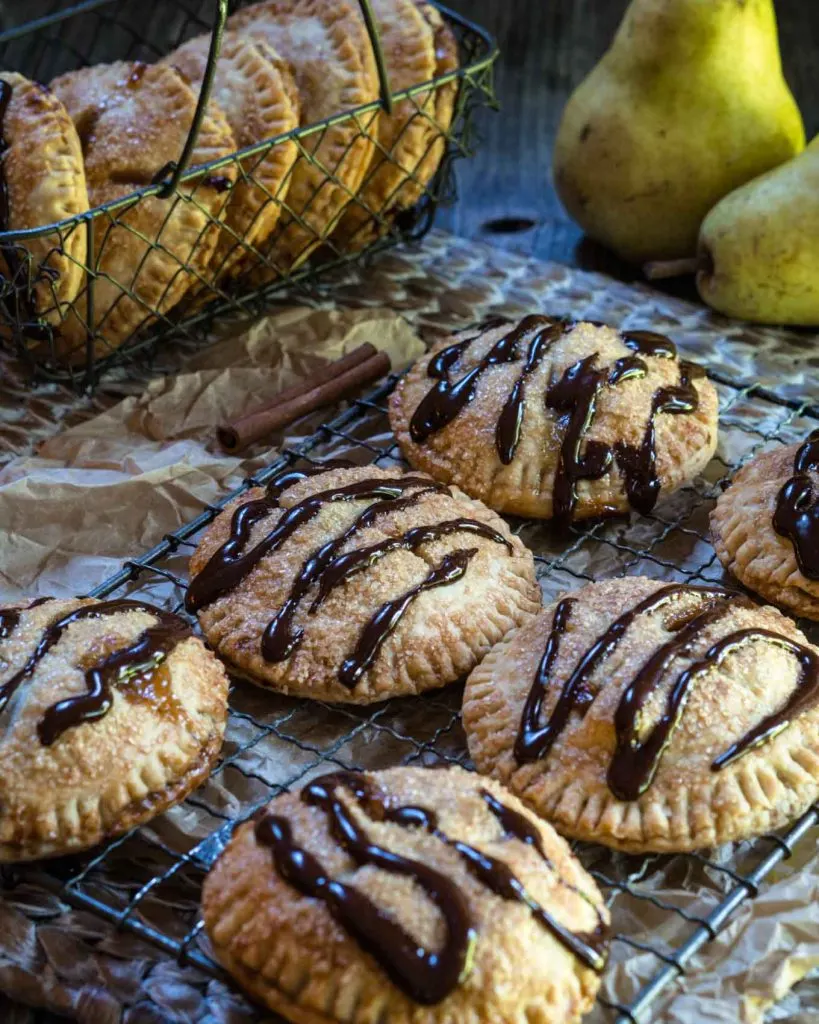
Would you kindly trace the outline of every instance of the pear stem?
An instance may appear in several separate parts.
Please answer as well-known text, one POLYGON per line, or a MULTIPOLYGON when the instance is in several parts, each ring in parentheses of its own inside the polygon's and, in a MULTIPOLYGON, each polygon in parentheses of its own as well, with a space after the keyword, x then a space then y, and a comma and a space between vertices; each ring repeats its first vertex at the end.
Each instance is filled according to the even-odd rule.
POLYGON ((648 280, 658 280, 694 274, 702 267, 697 257, 690 257, 671 260, 649 261, 643 265, 643 273, 648 280))

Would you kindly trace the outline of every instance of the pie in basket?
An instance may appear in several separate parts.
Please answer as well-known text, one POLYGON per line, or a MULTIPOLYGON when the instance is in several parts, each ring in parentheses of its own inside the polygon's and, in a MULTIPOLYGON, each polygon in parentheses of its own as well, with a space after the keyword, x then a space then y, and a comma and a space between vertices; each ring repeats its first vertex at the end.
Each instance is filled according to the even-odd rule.
MULTIPOLYGON (((0 204, 0 231, 12 231, 36 228, 77 216, 87 211, 89 204, 81 145, 72 121, 60 100, 46 87, 12 72, 1 72, 0 77, 0 136, 2 140, 2 200, 0 204)), ((59 323, 68 304, 74 301, 83 284, 86 253, 86 231, 83 225, 28 239, 24 244, 4 246, 0 256, 0 273, 14 284, 25 308, 20 308, 20 298, 13 318, 33 322, 42 319, 52 324, 59 323), (32 257, 30 266, 26 254, 32 257)), ((39 333, 31 328, 32 339, 39 333)))
MULTIPOLYGON (((204 278, 220 234, 218 224, 237 173, 231 164, 212 176, 205 176, 179 188, 169 199, 145 198, 96 219, 94 265, 97 271, 93 318, 97 353, 104 356, 161 314, 171 309, 194 283, 204 278)), ((83 147, 90 202, 94 207, 126 196, 139 188, 152 184, 182 152, 196 108, 197 95, 173 67, 121 62, 71 71, 52 82, 52 88, 66 106, 75 123, 83 147)), ((197 166, 231 154, 236 148, 228 123, 215 105, 211 103, 202 123, 190 166, 197 166)), ((82 296, 80 315, 71 315, 62 328, 64 352, 83 356, 89 316, 86 296, 82 296)))
POLYGON ((318 466, 283 473, 264 489, 252 489, 223 511, 207 531, 191 560, 187 608, 196 613, 208 642, 233 667, 258 684, 289 694, 349 703, 365 703, 440 687, 465 676, 495 643, 541 608, 532 555, 500 518, 479 503, 422 475, 372 467, 318 466))
POLYGON ((742 583, 768 600, 784 607, 796 614, 819 621, 819 430, 815 430, 801 445, 790 445, 760 454, 739 471, 729 487, 720 497, 711 515, 711 530, 715 549, 721 561, 742 583))
POLYGON ((593 583, 550 606, 489 654, 467 680, 463 714, 470 752, 478 769, 499 779, 564 834, 636 853, 686 851, 750 837, 778 828, 808 809, 819 795, 819 653, 792 622, 771 606, 757 606, 741 595, 722 590, 633 577, 593 583))
MULTIPOLYGON (((264 40, 292 66, 300 97, 302 125, 311 125, 378 99, 377 75, 371 45, 360 11, 353 0, 267 0, 238 11, 228 22, 230 28, 247 36, 264 40)), ((363 180, 373 155, 377 110, 356 117, 347 118, 304 137, 300 143, 304 151, 294 167, 286 200, 288 208, 266 256, 280 270, 295 269, 334 228, 337 220, 363 180)), ((276 274, 264 267, 256 275, 261 281, 276 274)))
POLYGON ((498 784, 453 766, 443 769, 397 768, 369 773, 339 772, 314 779, 300 791, 277 796, 255 819, 242 824, 204 882, 203 919, 217 957, 242 986, 268 1008, 299 1024, 449 1024, 468 1021, 483 1024, 572 1024, 591 1008, 605 961, 609 916, 597 886, 555 831, 498 784))
POLYGON ((81 851, 146 821, 180 801, 206 777, 219 752, 226 722, 228 681, 223 667, 181 618, 140 602, 44 599, 23 607, 0 609, 0 862, 17 862, 81 851))
MULTIPOLYGON (((291 72, 284 62, 264 41, 226 32, 223 40, 211 95, 227 119, 239 150, 292 131, 298 127, 300 100, 291 72)), ((296 141, 288 140, 276 144, 263 153, 247 157, 242 163, 242 175, 232 190, 224 215, 224 226, 212 260, 210 274, 218 280, 224 279, 247 255, 249 246, 260 246, 269 236, 279 220, 282 201, 289 185, 289 176, 297 156, 296 141)), ((206 69, 211 35, 197 37, 182 45, 162 62, 175 66, 198 93, 206 69)))
POLYGON ((716 447, 718 406, 716 391, 697 366, 678 358, 674 344, 664 336, 644 331, 620 332, 608 326, 530 315, 515 323, 495 320, 447 339, 415 364, 397 386, 390 401, 390 420, 404 455, 412 465, 445 482, 452 482, 498 511, 556 520, 560 522, 628 511, 650 512, 658 498, 693 478, 709 461, 716 447))
MULTIPOLYGON (((400 212, 415 205, 438 168, 452 118, 458 83, 454 81, 397 102, 391 115, 382 112, 378 120, 378 147, 357 197, 346 209, 332 240, 341 250, 362 249, 385 231, 400 212)), ((438 11, 430 5, 417 3, 413 0, 374 0, 373 5, 378 24, 391 90, 397 93, 457 70, 458 65, 457 42, 438 11)))

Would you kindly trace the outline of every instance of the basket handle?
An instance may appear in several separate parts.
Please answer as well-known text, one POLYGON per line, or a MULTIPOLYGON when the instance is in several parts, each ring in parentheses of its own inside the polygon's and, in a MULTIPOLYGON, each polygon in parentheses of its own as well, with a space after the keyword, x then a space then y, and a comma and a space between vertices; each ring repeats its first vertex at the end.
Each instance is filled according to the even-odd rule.
POLYGON ((192 157, 211 92, 229 9, 229 0, 216 0, 216 14, 206 66, 192 123, 182 152, 178 161, 167 164, 159 171, 154 180, 155 184, 170 174, 170 178, 157 193, 158 198, 168 198, 173 194, 192 157))
POLYGON ((392 94, 383 49, 381 43, 380 34, 372 6, 371 0, 358 0, 369 37, 375 60, 378 75, 380 92, 380 101, 387 114, 391 114, 393 110, 392 94))

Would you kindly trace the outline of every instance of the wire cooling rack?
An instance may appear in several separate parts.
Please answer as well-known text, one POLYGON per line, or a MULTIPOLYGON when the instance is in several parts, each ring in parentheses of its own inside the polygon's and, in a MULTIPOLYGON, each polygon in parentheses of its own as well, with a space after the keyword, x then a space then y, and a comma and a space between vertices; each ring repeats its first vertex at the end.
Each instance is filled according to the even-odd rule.
MULTIPOLYGON (((398 764, 451 763, 471 767, 460 722, 461 688, 456 685, 423 697, 403 698, 368 707, 338 706, 279 696, 238 681, 232 686, 230 717, 222 759, 207 782, 183 804, 90 855, 21 871, 22 876, 57 892, 65 902, 90 911, 151 942, 181 961, 218 975, 198 913, 200 887, 205 874, 224 847, 234 826, 276 795, 332 768, 374 769, 398 764)), ((617 1001, 601 996, 590 1020, 621 1024, 647 1021, 663 992, 688 970, 696 954, 725 927, 742 903, 755 897, 762 883, 819 820, 816 806, 784 832, 702 854, 639 857, 616 854, 591 844, 575 844, 576 851, 601 886, 612 909, 614 933, 610 971, 628 959, 630 992, 617 1001), (651 925, 649 934, 635 929, 636 918, 651 925)), ((708 513, 727 478, 763 447, 801 440, 819 419, 819 408, 711 373, 720 397, 720 447, 702 477, 661 501, 651 515, 575 525, 568 540, 540 522, 512 519, 512 527, 534 553, 546 602, 595 578, 630 574, 691 581, 722 581, 722 570, 708 537, 708 513)), ((131 560, 93 591, 91 596, 137 594, 184 615, 187 558, 199 535, 229 501, 294 463, 341 455, 361 464, 403 465, 388 426, 385 402, 398 377, 393 376, 324 423, 313 434, 287 448, 271 464, 140 556, 131 560)))

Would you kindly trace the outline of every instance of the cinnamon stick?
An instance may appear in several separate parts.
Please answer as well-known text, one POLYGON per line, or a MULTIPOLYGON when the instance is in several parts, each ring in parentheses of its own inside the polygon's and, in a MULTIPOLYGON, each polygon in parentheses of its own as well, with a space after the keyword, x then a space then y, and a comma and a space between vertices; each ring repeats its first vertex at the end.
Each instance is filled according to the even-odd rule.
POLYGON ((389 356, 366 343, 341 358, 323 367, 302 382, 280 392, 262 407, 247 415, 217 428, 217 439, 224 450, 232 454, 288 425, 306 415, 343 398, 387 373, 390 368, 389 356))
POLYGON ((671 260, 649 261, 643 265, 643 272, 645 277, 650 280, 659 280, 682 276, 686 276, 696 273, 700 268, 698 257, 690 257, 671 260))

